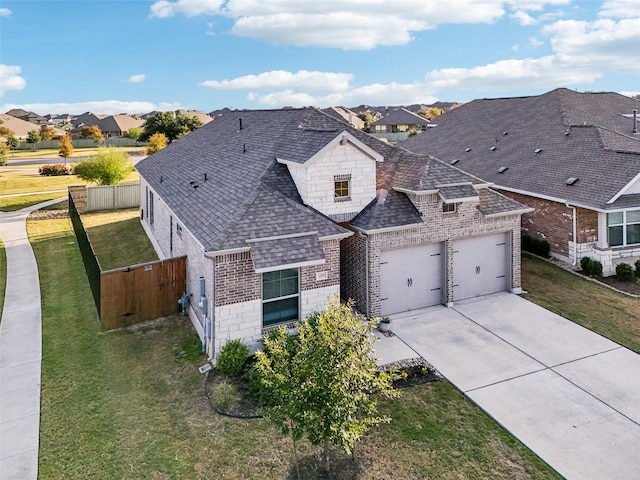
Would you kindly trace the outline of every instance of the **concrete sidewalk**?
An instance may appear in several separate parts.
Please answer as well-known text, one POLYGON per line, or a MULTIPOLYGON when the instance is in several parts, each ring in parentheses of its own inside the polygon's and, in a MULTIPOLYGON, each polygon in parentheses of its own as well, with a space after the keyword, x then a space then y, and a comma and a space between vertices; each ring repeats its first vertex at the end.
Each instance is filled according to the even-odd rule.
POLYGON ((0 330, 0 480, 37 479, 38 463, 40 398, 40 380, 42 351, 41 324, 41 305, 39 281, 37 264, 26 231, 26 218, 30 212, 64 200, 66 197, 35 205, 15 212, 0 212, 0 237, 5 245, 7 264, 6 288, 0 330))
POLYGON ((502 293, 459 303, 452 308, 436 307, 392 316, 393 331, 479 406, 568 480, 640 479, 640 355, 551 312, 513 294, 502 293))

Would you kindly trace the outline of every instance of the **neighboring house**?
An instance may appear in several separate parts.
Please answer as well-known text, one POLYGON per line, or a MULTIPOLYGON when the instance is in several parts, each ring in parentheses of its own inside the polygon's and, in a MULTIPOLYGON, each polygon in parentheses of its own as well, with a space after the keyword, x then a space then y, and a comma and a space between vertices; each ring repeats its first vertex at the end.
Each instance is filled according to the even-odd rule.
POLYGON ((146 121, 138 119, 126 114, 120 114, 116 115, 112 115, 101 119, 96 123, 105 137, 122 137, 129 129, 142 127, 146 121))
POLYGON ((365 122, 358 117, 357 113, 344 107, 337 106, 331 107, 321 110, 325 113, 338 119, 346 122, 351 125, 360 130, 364 130, 365 126, 365 122))
POLYGON ((203 125, 208 123, 212 121, 213 117, 208 114, 204 112, 193 110, 176 110, 174 115, 183 115, 197 118, 201 121, 203 125))
POLYGON ((331 296, 354 299, 358 310, 371 317, 441 304, 450 304, 471 297, 501 291, 520 292, 520 215, 530 210, 490 189, 487 183, 431 157, 418 155, 387 144, 314 108, 254 111, 231 111, 136 164, 141 177, 141 222, 161 258, 187 255, 187 294, 191 295, 189 314, 211 358, 216 358, 225 342, 237 338, 254 345, 270 327, 289 324, 326 307, 331 296))
POLYGON ((428 153, 493 183, 495 188, 519 202, 535 208, 534 212, 523 216, 523 233, 550 241, 553 255, 575 265, 581 257, 588 256, 602 261, 605 275, 615 273, 615 265, 620 262, 631 263, 640 258, 640 138, 637 115, 640 105, 640 100, 613 93, 580 93, 560 88, 539 96, 474 100, 438 117, 437 126, 401 143, 402 147, 418 153, 428 153))
MULTIPOLYGON (((3 121, 2 126, 8 128, 14 132, 14 136, 21 141, 26 140, 30 131, 36 130, 36 131, 40 132, 42 125, 32 123, 7 114, 0 114, 0 119, 3 121)), ((64 135, 64 131, 54 127, 54 139, 64 135)))
POLYGON ((82 114, 75 116, 71 119, 71 124, 77 129, 81 129, 82 127, 89 126, 98 125, 101 119, 104 118, 104 115, 96 115, 90 112, 86 112, 82 114))
POLYGON ((427 128, 430 122, 425 118, 404 108, 397 108, 392 110, 382 118, 377 120, 370 125, 369 131, 374 137, 387 140, 388 142, 393 143, 407 139, 410 130, 421 132, 427 128))
POLYGON ((6 112, 6 114, 17 118, 21 120, 35 124, 39 126, 42 125, 47 125, 48 119, 37 114, 33 112, 28 111, 21 109, 13 109, 6 112))

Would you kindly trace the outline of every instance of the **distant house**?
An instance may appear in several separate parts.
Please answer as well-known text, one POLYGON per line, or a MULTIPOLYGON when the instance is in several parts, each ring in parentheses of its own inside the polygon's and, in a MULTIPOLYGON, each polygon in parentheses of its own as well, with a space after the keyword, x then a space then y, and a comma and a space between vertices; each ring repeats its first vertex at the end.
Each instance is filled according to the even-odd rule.
MULTIPOLYGON (((3 121, 2 126, 7 128, 13 131, 16 138, 22 141, 26 140, 30 131, 35 130, 39 132, 43 125, 35 124, 15 117, 7 114, 0 114, 0 118, 3 121)), ((54 128, 54 138, 58 138, 65 133, 62 129, 54 128)))
POLYGON ((553 255, 575 265, 581 257, 589 256, 602 262, 605 274, 613 274, 617 263, 633 263, 640 258, 640 136, 638 122, 640 100, 613 93, 581 93, 561 88, 538 96, 473 100, 438 117, 437 126, 403 142, 401 146, 414 152, 431 154, 465 171, 489 181, 504 194, 536 210, 523 216, 522 233, 549 241, 553 255))
POLYGON ((46 125, 48 120, 46 118, 39 115, 33 112, 22 110, 24 109, 13 109, 6 112, 6 114, 27 122, 40 126, 41 125, 46 125))
POLYGON ((343 121, 314 108, 277 110, 231 111, 136 164, 141 180, 141 223, 161 258, 187 255, 187 294, 191 296, 188 312, 210 358, 215 358, 224 344, 236 338, 254 345, 271 329, 305 318, 308 314, 326 308, 332 295, 355 300, 357 309, 368 316, 379 316, 441 304, 451 305, 464 299, 501 291, 520 292, 520 214, 532 210, 492 190, 486 182, 434 158, 413 153, 378 140, 343 121))
POLYGON ((404 140, 408 137, 409 132, 413 130, 420 132, 424 131, 430 123, 427 119, 404 108, 396 108, 380 119, 372 123, 369 128, 369 133, 375 137, 380 139, 384 139, 391 143, 393 143, 404 140))
POLYGON ((120 114, 118 115, 113 115, 100 119, 97 124, 101 131, 105 137, 122 137, 129 129, 142 127, 146 121, 124 114, 120 114))
POLYGON ((336 106, 323 109, 322 111, 333 117, 346 122, 350 125, 361 130, 365 129, 365 122, 356 115, 358 114, 345 107, 336 106))

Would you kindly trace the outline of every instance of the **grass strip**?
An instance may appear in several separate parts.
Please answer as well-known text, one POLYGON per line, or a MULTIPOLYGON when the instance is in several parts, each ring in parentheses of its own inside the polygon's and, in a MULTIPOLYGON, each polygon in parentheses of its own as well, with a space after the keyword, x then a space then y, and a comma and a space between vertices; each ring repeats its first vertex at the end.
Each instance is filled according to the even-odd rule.
POLYGON ((141 226, 139 210, 136 208, 93 212, 82 215, 82 219, 93 247, 103 271, 159 260, 157 255, 148 237, 141 226))
POLYGON ((523 289, 528 292, 523 297, 636 352, 640 354, 640 299, 626 296, 601 285, 587 280, 539 258, 523 253, 522 264, 522 279, 523 289))
POLYGON ((57 193, 52 193, 29 195, 10 197, 6 197, 0 198, 0 211, 11 212, 19 210, 46 201, 66 196, 64 192, 55 192, 57 193))

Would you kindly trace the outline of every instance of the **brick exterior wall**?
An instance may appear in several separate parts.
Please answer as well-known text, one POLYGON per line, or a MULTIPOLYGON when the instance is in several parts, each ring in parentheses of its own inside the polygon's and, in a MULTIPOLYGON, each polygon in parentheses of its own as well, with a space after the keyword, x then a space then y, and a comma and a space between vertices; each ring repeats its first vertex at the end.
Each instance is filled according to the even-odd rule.
MULTIPOLYGON (((563 257, 570 258, 574 255, 570 247, 573 243, 573 209, 561 203, 510 192, 501 192, 507 196, 525 205, 533 207, 536 211, 522 215, 522 234, 547 240, 551 246, 551 252, 563 257)), ((597 212, 581 208, 576 208, 577 220, 577 230, 578 244, 596 243, 598 239, 598 217, 597 212)))
POLYGON ((79 185, 77 186, 69 186, 68 191, 71 196, 72 197, 77 210, 80 213, 85 213, 87 210, 87 189, 86 185, 79 185))
MULTIPOLYGON (((445 242, 445 258, 446 284, 445 303, 450 304, 453 300, 453 263, 452 256, 455 239, 471 237, 495 233, 508 232, 512 246, 511 250, 510 287, 511 291, 518 291, 521 287, 520 216, 516 215, 494 218, 483 218, 478 209, 479 201, 470 201, 459 204, 456 213, 443 213, 437 194, 410 196, 422 216, 424 224, 420 226, 372 234, 368 236, 369 242, 368 256, 369 260, 368 311, 360 306, 359 310, 371 316, 380 316, 380 252, 389 249, 439 242, 445 242)), ((362 279, 363 271, 344 271, 343 277, 346 284, 342 290, 360 301, 357 305, 362 305, 362 298, 366 298, 366 291, 362 293, 362 285, 366 283, 366 278, 362 279), (358 278, 347 279, 350 274, 358 278)), ((361 257, 367 254, 362 252, 365 243, 347 239, 342 244, 353 250, 358 250, 357 256, 361 257)))
POLYGON ((356 309, 366 314, 367 310, 367 296, 366 273, 367 267, 366 244, 367 238, 357 233, 341 241, 340 252, 341 275, 340 284, 340 295, 343 300, 354 300, 356 309))

